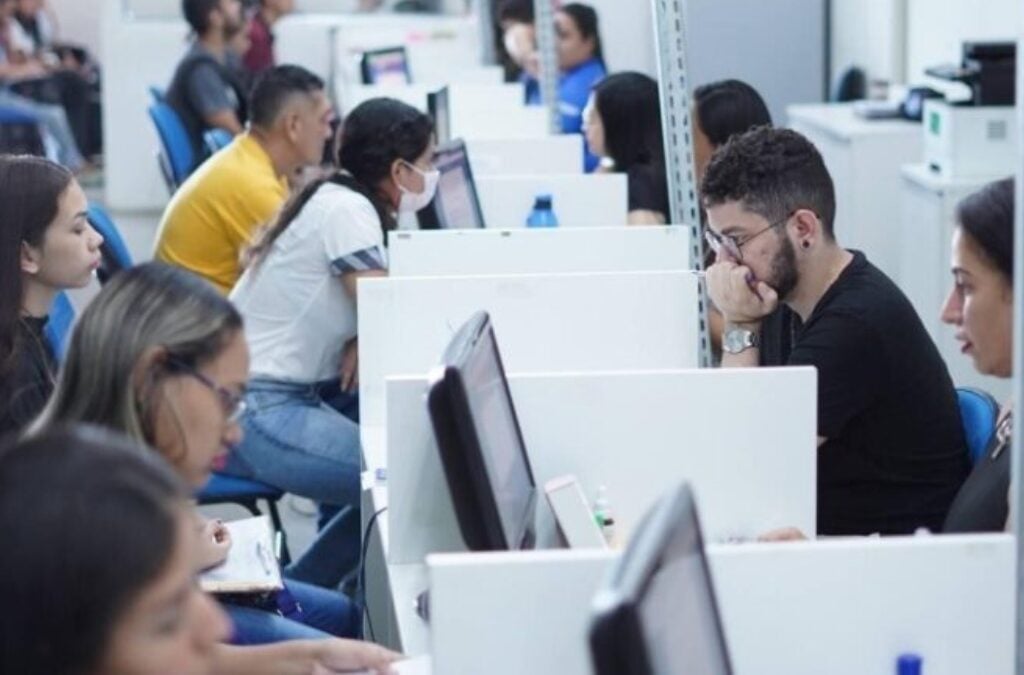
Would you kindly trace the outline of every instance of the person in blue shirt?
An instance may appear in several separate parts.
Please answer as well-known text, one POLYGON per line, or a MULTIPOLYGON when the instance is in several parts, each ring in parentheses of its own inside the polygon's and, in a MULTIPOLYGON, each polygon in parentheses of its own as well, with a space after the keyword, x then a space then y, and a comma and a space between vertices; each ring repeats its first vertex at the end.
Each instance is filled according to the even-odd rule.
MULTIPOLYGON (((559 107, 562 133, 582 133, 583 112, 592 89, 607 73, 598 26, 598 15, 592 7, 577 3, 569 3, 560 8, 555 15, 555 28, 558 63, 560 71, 559 92, 559 107)), ((538 81, 530 74, 528 67, 521 78, 527 88, 527 105, 541 105, 541 94, 538 81)), ((584 140, 584 164, 586 171, 591 172, 598 166, 599 158, 592 153, 584 140)))

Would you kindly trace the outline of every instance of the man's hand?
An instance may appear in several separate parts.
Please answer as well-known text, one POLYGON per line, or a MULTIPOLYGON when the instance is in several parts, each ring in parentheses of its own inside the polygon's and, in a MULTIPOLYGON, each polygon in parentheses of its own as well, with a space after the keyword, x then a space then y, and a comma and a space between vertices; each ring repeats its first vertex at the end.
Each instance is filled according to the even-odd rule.
POLYGON ((707 289, 712 303, 723 315, 727 323, 754 327, 760 324, 761 320, 776 309, 778 305, 778 296, 775 290, 765 283, 754 278, 749 268, 729 261, 721 261, 708 268, 706 276, 707 289))
POLYGON ((374 643, 343 639, 316 640, 316 653, 312 675, 330 675, 361 670, 365 670, 380 675, 386 675, 391 672, 390 664, 401 656, 374 643))

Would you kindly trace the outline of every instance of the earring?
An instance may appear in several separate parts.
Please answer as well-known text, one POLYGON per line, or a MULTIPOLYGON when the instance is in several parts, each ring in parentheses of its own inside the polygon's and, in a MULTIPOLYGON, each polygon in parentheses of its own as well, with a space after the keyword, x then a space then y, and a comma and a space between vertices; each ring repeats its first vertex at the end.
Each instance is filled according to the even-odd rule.
POLYGON ((802 246, 804 249, 808 249, 810 246, 810 242, 806 241, 804 241, 802 242, 802 246))

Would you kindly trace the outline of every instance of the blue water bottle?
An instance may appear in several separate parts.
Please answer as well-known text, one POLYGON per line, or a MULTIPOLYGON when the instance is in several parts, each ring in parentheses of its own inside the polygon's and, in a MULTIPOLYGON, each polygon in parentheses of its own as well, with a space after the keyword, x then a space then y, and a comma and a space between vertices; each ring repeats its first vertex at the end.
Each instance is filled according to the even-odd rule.
POLYGON ((897 675, 922 675, 922 658, 915 654, 904 654, 898 657, 897 664, 897 675))
POLYGON ((526 223, 527 227, 558 227, 558 222, 552 208, 552 197, 549 193, 536 196, 533 208, 527 219, 526 223))

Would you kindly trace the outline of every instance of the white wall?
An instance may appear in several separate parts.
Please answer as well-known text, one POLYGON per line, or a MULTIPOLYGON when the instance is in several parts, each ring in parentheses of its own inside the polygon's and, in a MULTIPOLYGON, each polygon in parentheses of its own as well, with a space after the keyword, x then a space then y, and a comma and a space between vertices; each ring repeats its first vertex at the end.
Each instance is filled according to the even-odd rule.
POLYGON ((593 6, 598 13, 600 30, 605 56, 610 72, 617 72, 629 70, 643 72, 655 77, 656 71, 655 42, 653 34, 652 3, 647 0, 586 0, 586 4, 593 6))
POLYGON ((96 57, 100 51, 100 13, 95 2, 88 0, 48 0, 49 4, 56 13, 59 23, 59 34, 61 39, 70 42, 83 45, 96 57))
POLYGON ((851 66, 856 66, 864 69, 869 80, 885 80, 891 82, 903 82, 905 78, 906 0, 831 0, 830 28, 832 37, 830 82, 834 84, 842 71, 851 66))

